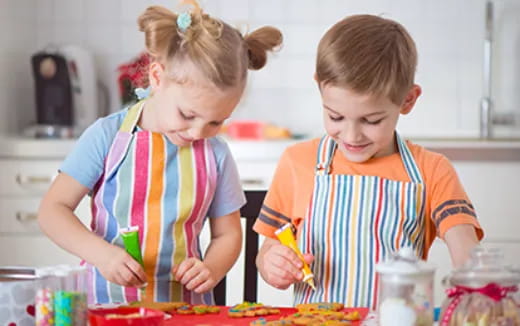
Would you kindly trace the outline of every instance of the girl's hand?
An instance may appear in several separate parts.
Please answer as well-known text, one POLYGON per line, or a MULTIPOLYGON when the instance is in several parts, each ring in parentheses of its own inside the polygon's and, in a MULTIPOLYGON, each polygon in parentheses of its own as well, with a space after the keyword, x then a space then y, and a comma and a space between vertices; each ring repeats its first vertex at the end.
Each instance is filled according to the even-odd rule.
MULTIPOLYGON (((304 276, 302 271, 303 263, 293 250, 275 240, 267 239, 258 257, 257 262, 260 274, 267 283, 279 289, 286 289, 291 285, 302 280, 304 276)), ((304 254, 305 261, 309 264, 313 261, 314 257, 310 254, 304 254)))
POLYGON ((114 245, 110 245, 110 249, 108 251, 104 251, 99 263, 96 266, 105 279, 111 282, 127 287, 143 287, 146 282, 146 276, 141 265, 135 260, 123 249, 114 245))
POLYGON ((214 288, 217 284, 218 280, 215 279, 211 271, 201 260, 192 257, 185 260, 178 265, 174 266, 172 271, 175 280, 179 282, 189 290, 198 293, 204 293, 214 288))

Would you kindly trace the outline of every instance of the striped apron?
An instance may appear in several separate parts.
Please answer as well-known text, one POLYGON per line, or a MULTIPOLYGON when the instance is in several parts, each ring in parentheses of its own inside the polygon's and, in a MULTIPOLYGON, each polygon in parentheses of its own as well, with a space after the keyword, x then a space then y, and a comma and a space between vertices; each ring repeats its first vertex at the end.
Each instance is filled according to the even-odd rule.
POLYGON ((328 136, 323 136, 318 149, 317 165, 312 199, 304 219, 298 231, 299 246, 303 252, 312 253, 315 258, 311 268, 315 276, 316 292, 305 283, 301 282, 295 285, 295 303, 324 302, 339 302, 351 307, 375 307, 378 284, 375 272, 375 263, 384 260, 403 246, 412 246, 420 258, 422 256, 424 239, 424 208, 425 190, 420 172, 407 145, 396 133, 398 148, 405 168, 411 182, 394 181, 375 176, 351 175, 338 175, 330 174, 330 167, 337 145, 335 141, 328 136))
MULTIPOLYGON (((198 236, 205 221, 206 215, 215 192, 217 173, 215 158, 209 141, 205 140, 194 141, 190 146, 180 148, 168 141, 163 134, 139 130, 136 126, 144 106, 143 100, 130 108, 113 142, 106 158, 103 176, 96 185, 92 197, 92 228, 93 232, 112 244, 123 247, 123 242, 118 230, 123 227, 138 226, 141 248, 148 285, 145 290, 146 301, 184 301, 196 304, 213 304, 213 293, 198 294, 189 291, 173 280, 172 267, 191 257, 201 258, 198 236)), ((89 287, 89 303, 131 302, 141 299, 141 291, 136 288, 126 288, 106 281, 95 267, 88 265, 89 287)))

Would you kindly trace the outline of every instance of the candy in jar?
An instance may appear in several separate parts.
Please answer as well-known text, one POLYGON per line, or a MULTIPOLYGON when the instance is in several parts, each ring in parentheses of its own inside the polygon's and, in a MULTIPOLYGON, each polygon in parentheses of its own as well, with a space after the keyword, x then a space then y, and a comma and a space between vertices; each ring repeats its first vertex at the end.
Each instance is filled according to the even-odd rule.
POLYGON ((440 326, 520 326, 520 311, 514 298, 518 291, 517 285, 520 281, 520 272, 504 265, 502 252, 497 249, 488 249, 478 246, 472 252, 469 260, 464 266, 452 272, 446 280, 448 284, 447 297, 443 305, 441 313, 440 326))
POLYGON ((379 280, 378 303, 378 321, 380 326, 429 326, 433 325, 433 293, 434 267, 419 259, 411 247, 403 248, 389 260, 383 263, 378 264, 376 268, 379 280))

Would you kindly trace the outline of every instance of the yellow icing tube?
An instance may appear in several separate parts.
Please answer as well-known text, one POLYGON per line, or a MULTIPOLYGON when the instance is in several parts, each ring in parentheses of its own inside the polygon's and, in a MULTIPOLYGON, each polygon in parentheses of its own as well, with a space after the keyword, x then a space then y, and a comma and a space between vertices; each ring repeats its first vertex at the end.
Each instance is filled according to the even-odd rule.
POLYGON ((284 245, 292 249, 302 261, 303 265, 302 271, 304 276, 303 281, 308 283, 312 288, 314 290, 316 290, 313 278, 314 276, 311 271, 308 265, 305 261, 303 255, 299 249, 297 245, 296 240, 293 233, 291 229, 291 224, 285 224, 282 228, 278 229, 275 233, 280 242, 284 245))

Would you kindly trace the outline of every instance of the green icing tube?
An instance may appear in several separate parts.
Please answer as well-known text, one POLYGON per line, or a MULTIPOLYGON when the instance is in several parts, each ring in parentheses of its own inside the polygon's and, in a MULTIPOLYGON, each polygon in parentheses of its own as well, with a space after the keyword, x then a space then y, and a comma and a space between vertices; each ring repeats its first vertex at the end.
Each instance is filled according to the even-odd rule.
POLYGON ((120 233, 122 237, 124 245, 126 252, 132 256, 139 264, 144 267, 144 264, 142 256, 141 251, 139 240, 139 228, 140 227, 136 226, 120 229, 120 233))

